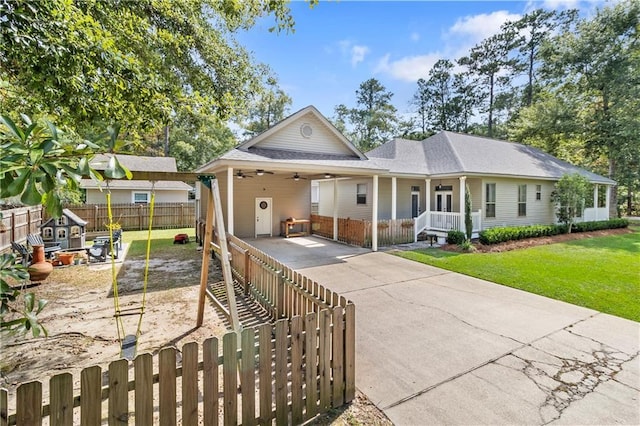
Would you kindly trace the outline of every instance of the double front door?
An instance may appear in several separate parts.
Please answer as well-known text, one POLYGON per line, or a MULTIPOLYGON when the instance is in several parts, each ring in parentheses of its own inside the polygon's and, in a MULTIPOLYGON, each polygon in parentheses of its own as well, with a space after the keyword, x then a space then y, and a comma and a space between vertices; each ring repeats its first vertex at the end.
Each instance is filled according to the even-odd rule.
POLYGON ((443 212, 452 212, 452 202, 453 192, 436 192, 436 211, 443 212))

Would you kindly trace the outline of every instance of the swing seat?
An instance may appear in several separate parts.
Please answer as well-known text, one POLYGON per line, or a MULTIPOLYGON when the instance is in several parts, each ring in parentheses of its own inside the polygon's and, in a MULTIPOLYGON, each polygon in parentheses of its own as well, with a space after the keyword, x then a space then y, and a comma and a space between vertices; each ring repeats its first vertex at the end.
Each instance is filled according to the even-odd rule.
POLYGON ((122 341, 121 350, 121 356, 126 359, 130 361, 134 359, 136 355, 137 339, 135 335, 126 335, 122 341))
POLYGON ((102 243, 93 243, 95 244, 91 247, 86 248, 86 251, 89 261, 93 258, 94 259, 101 262, 105 262, 107 258, 108 254, 109 248, 108 244, 102 243))

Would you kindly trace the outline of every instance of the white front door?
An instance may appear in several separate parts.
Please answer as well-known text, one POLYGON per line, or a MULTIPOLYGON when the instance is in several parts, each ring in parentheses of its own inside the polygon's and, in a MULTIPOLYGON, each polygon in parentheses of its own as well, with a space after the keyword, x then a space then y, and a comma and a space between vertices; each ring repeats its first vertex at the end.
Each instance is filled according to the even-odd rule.
POLYGON ((272 198, 256 198, 255 207, 255 236, 263 235, 267 235, 272 236, 272 198))

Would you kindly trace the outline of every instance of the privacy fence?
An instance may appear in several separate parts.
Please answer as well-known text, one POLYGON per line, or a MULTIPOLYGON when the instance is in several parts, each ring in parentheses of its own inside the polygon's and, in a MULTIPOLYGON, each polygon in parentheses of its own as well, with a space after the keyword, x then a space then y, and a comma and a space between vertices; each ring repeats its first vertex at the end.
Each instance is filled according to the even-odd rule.
POLYGON ((0 223, 0 252, 11 250, 11 242, 14 241, 20 243, 24 243, 28 234, 35 233, 39 233, 39 227, 42 222, 42 206, 32 206, 28 207, 20 207, 11 209, 1 210, 2 216, 0 223))
MULTIPOLYGON (((193 227, 195 222, 195 203, 172 203, 164 202, 154 204, 153 229, 164 229, 188 227, 193 227)), ((111 204, 113 221, 119 223, 123 230, 141 230, 148 229, 150 210, 150 204, 111 204)), ((87 222, 86 232, 93 232, 106 231, 109 222, 107 204, 77 204, 64 206, 87 222)))
MULTIPOLYGON (((395 220, 379 220, 377 225, 378 233, 378 245, 383 246, 413 242, 415 237, 414 232, 414 223, 413 219, 397 219, 395 220)), ((356 220, 348 218, 337 218, 338 231, 337 237, 338 241, 353 245, 364 247, 372 247, 372 232, 373 226, 372 221, 366 220, 356 220)), ((327 238, 333 238, 333 217, 322 216, 318 215, 311 215, 311 225, 312 233, 327 238)))

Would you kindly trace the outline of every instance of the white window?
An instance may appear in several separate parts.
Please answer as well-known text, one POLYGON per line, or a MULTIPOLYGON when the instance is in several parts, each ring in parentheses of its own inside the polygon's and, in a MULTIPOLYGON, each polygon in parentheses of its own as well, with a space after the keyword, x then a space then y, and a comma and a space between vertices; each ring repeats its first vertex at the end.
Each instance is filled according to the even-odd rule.
POLYGON ((496 214, 496 185, 497 184, 493 183, 486 184, 485 208, 485 217, 490 218, 495 218, 496 214))
POLYGON ((357 188, 356 203, 359 205, 366 205, 367 203, 367 184, 357 184, 357 188))
POLYGON ((72 237, 80 237, 80 227, 78 226, 72 226, 70 229, 71 238, 72 237))
POLYGON ((53 228, 49 227, 46 227, 42 229, 42 236, 43 240, 48 241, 54 240, 53 239, 53 228))
POLYGON ((526 216, 526 203, 527 199, 526 192, 527 186, 525 185, 518 185, 518 216, 526 216))
POLYGON ((541 200, 542 186, 543 185, 536 185, 536 200, 539 201, 541 200))
POLYGON ((63 226, 67 225, 67 217, 65 216, 61 216, 61 217, 56 219, 56 224, 59 226, 63 226))
POLYGON ((315 181, 311 183, 311 202, 314 203, 319 203, 320 194, 319 187, 319 183, 315 181))
POLYGON ((66 240, 67 238, 67 228, 58 228, 57 231, 57 240, 66 240))
POLYGON ((139 204, 148 204, 150 199, 150 192, 133 192, 132 195, 132 203, 139 204))

